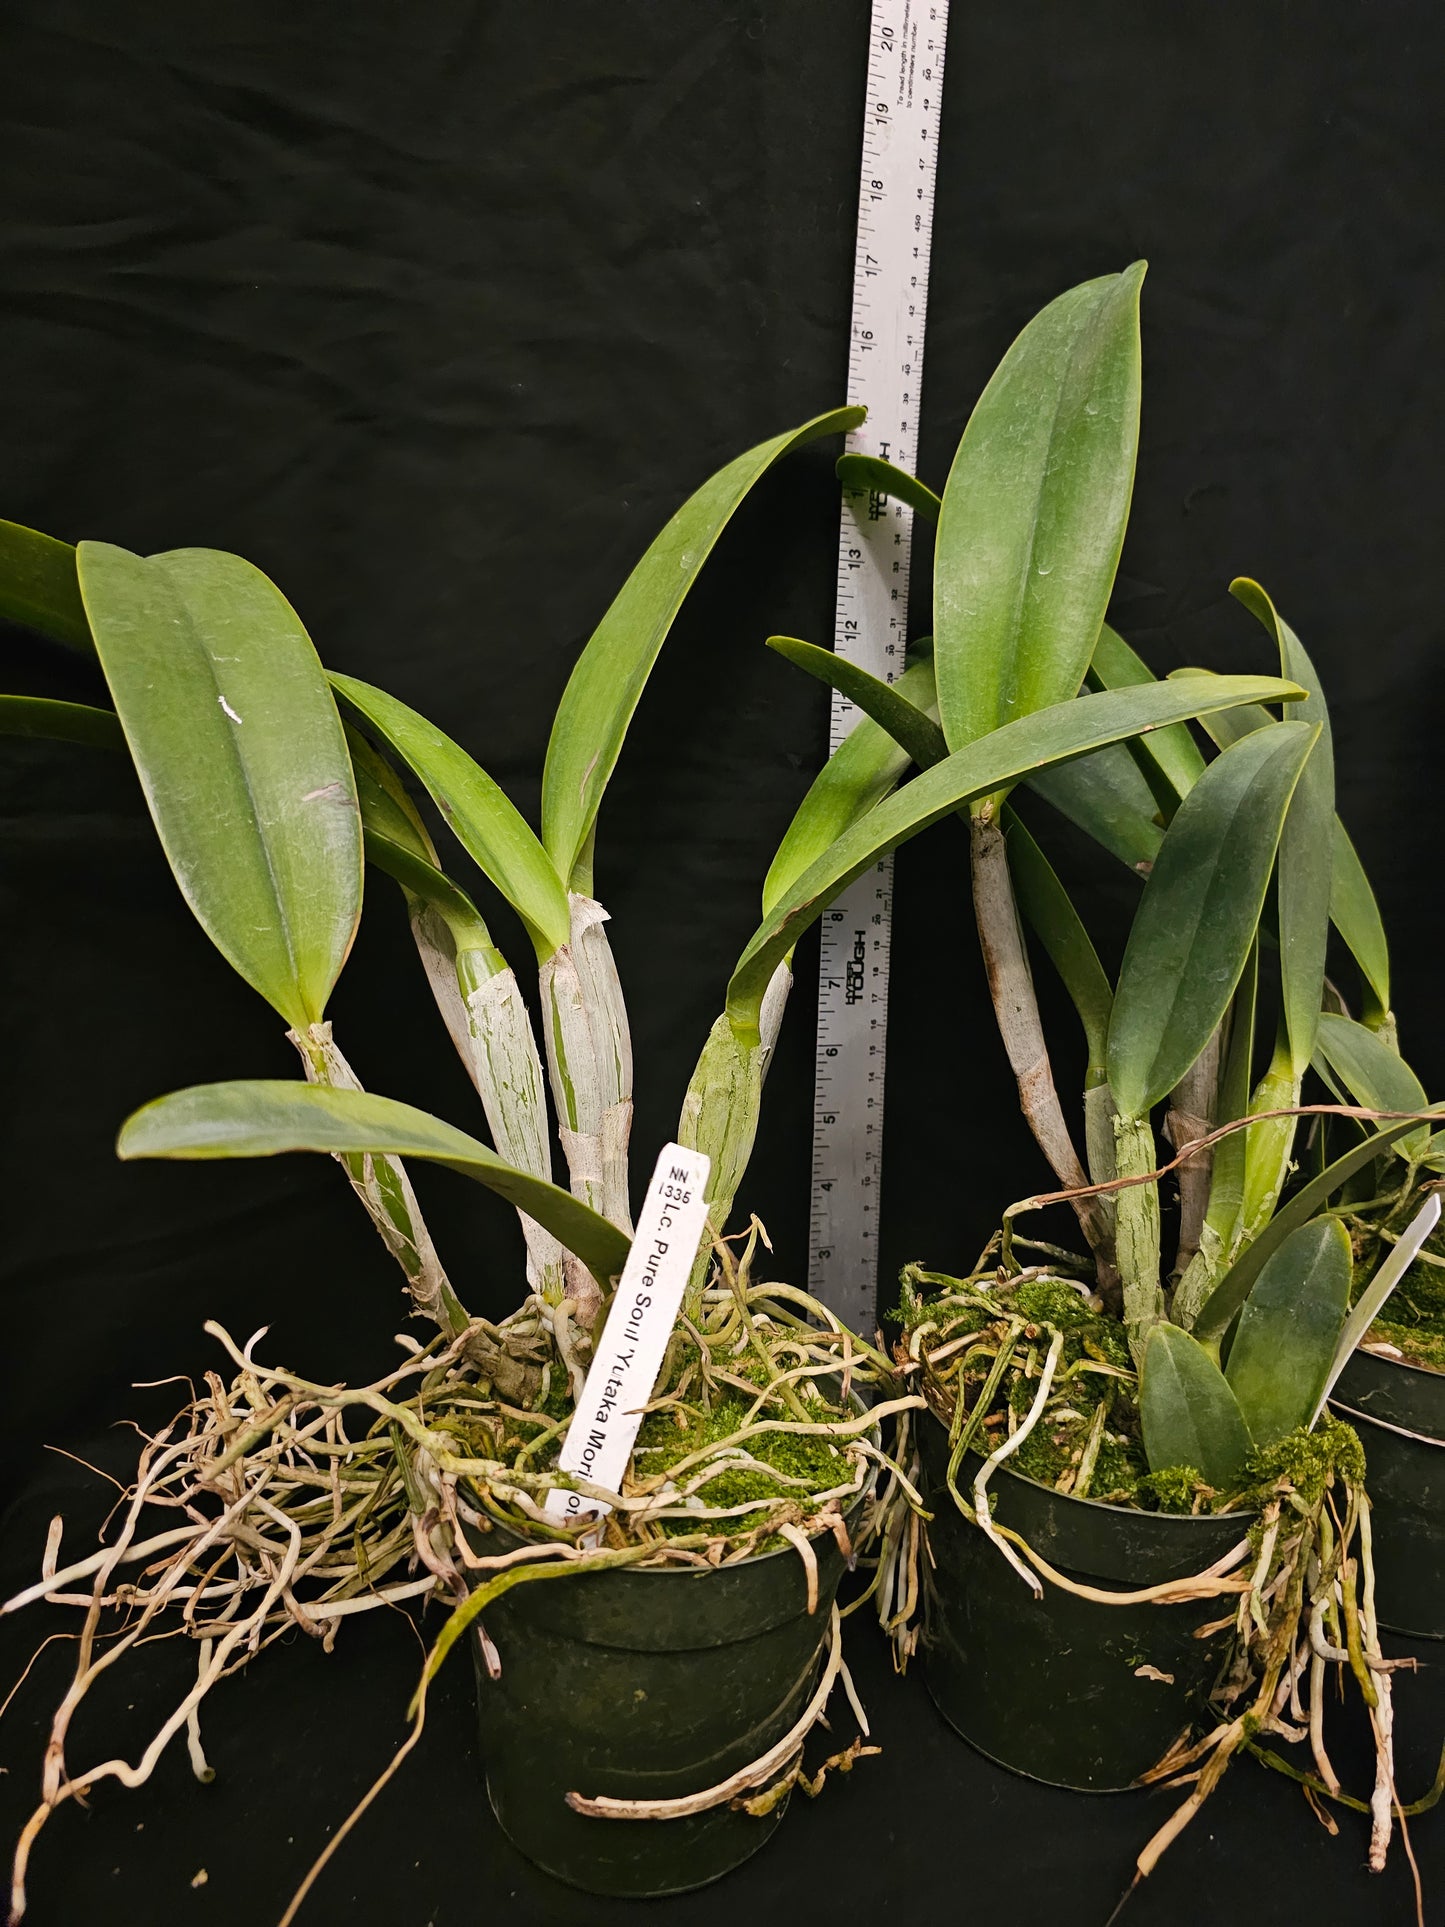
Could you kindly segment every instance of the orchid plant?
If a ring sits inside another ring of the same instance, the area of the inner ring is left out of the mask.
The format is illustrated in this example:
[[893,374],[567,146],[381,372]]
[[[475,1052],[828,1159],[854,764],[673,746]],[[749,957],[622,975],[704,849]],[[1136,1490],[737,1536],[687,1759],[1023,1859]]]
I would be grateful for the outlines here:
[[[1327,1203],[1358,1172],[1402,1141],[1417,1161],[1430,1156],[1428,1125],[1397,1122],[1353,1147],[1284,1201],[1300,1135],[1304,1076],[1314,1064],[1367,1114],[1420,1113],[1425,1094],[1395,1050],[1386,942],[1375,898],[1334,805],[1333,751],[1324,692],[1304,646],[1257,583],[1240,578],[1231,591],[1265,629],[1279,664],[1283,713],[1251,703],[1203,716],[1204,745],[1185,723],[1149,729],[975,797],[965,809],[974,908],[995,1016],[1028,1126],[1080,1225],[1102,1305],[1121,1316],[1140,1379],[1144,1437],[1152,1468],[1192,1467],[1219,1492],[1239,1477],[1249,1450],[1313,1422],[1360,1329],[1349,1313],[1350,1243]],[[895,495],[936,526],[933,688],[906,693],[809,644],[775,636],[772,647],[848,695],[925,770],[1073,699],[1195,684],[1206,670],[1177,671],[1162,683],[1105,619],[1126,528],[1136,461],[1140,394],[1139,265],[1064,293],[1023,329],[970,417],[941,497],[882,461],[848,456],[838,465],[845,486]],[[1082,914],[1013,800],[1019,788],[1036,794],[1128,866],[1143,882],[1116,981],[1109,980]],[[1082,1027],[1086,1056],[1080,1134],[1064,1111],[1036,995],[1026,931],[1058,972]],[[1327,1009],[1326,948],[1332,922],[1362,973],[1364,1021]],[[1155,1115],[1180,1173],[1174,1252],[1163,1250]],[[1040,1200],[1011,1208],[1002,1239],[1007,1267],[1015,1218]],[[1273,1039],[1261,1072],[1255,1040]],[[1368,1297],[1376,1309],[1397,1268]],[[1263,958],[1276,961],[1272,1003]],[[1225,1366],[1221,1348],[1244,1313]]]

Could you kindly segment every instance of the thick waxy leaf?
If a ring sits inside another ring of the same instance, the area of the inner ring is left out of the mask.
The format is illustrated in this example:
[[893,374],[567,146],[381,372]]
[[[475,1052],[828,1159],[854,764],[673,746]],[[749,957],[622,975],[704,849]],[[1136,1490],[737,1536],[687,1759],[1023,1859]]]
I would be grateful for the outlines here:
[[[1318,1053],[1349,1091],[1355,1103],[1370,1109],[1399,1112],[1424,1110],[1428,1102],[1423,1086],[1408,1065],[1372,1029],[1334,1013],[1321,1013],[1318,1031]],[[1399,1155],[1418,1162],[1426,1153],[1430,1129],[1423,1124],[1400,1140]]]
[[[1150,764],[1166,783],[1173,798],[1182,801],[1206,766],[1198,745],[1186,725],[1177,725],[1134,740],[1130,747]],[[1158,680],[1143,659],[1107,623],[1102,626],[1087,673],[1090,686],[1103,690],[1134,686]]]
[[949,753],[940,725],[924,713],[897,686],[889,684],[835,652],[791,637],[771,636],[766,646],[823,682],[839,691],[886,731],[922,770],[940,761]]
[[1041,771],[1028,778],[1026,786],[1140,876],[1149,874],[1164,834],[1157,804],[1129,748],[1117,743],[1076,761]]
[[75,549],[69,544],[17,524],[0,520],[0,616],[83,652],[94,653],[94,644],[78,584]]
[[1249,736],[1210,765],[1181,805],[1165,837],[1131,929],[1122,964],[1110,1026],[1108,1080],[1123,1114],[1142,1117],[1178,1083],[1205,1045],[1227,1007],[1253,943],[1288,801],[1318,732],[1290,722]]
[[1244,1187],[1240,1210],[1231,1245],[1239,1250],[1269,1223],[1290,1173],[1291,1161],[1298,1130],[1298,1117],[1290,1115],[1302,1101],[1301,1080],[1294,1074],[1291,1047],[1281,1014],[1270,1059],[1249,1097],[1248,1113],[1261,1120],[1249,1126],[1245,1136]]
[[[1345,828],[1336,814],[1331,829],[1330,917],[1360,968],[1376,1000],[1381,1018],[1389,1011],[1389,964],[1387,943],[1378,907],[1367,877]],[[1242,705],[1202,720],[1204,728],[1220,747],[1228,747],[1247,734],[1272,724],[1275,718],[1261,706]],[[1213,672],[1188,670],[1171,673],[1185,675]]]
[[[1080,759],[1037,772],[1028,779],[1028,786],[1136,870],[1147,874],[1163,837],[1154,800],[1128,749],[1115,743]],[[933,766],[949,752],[941,730],[932,715],[919,715],[920,701],[904,689],[904,679],[891,686],[833,652],[792,638],[771,637],[768,646],[820,680],[837,689],[889,733],[921,769]]]
[[92,747],[124,749],[124,736],[114,712],[87,705],[52,699],[0,695],[0,735],[31,737],[77,743]]
[[1103,1073],[1113,992],[1089,935],[1058,875],[1025,826],[1011,810],[1004,815],[1009,866],[1020,911],[1050,957],[1074,1005],[1084,1029],[1088,1048],[1090,1083]]
[[865,418],[862,409],[847,408],[828,413],[739,455],[702,486],[667,523],[626,581],[574,666],[557,711],[547,753],[542,792],[543,842],[564,885],[575,887],[574,871],[583,853],[638,702],[673,620],[727,523],[758,480],[776,460],[807,441],[854,428]]
[[621,1271],[631,1242],[621,1231],[557,1186],[503,1162],[485,1145],[438,1118],[406,1104],[371,1094],[279,1080],[244,1080],[191,1087],[153,1101],[127,1118],[117,1141],[120,1158],[212,1159],[268,1156],[288,1151],[421,1158],[448,1166],[486,1186],[551,1231],[603,1283]]
[[[1248,1115],[1257,1018],[1259,960],[1257,944],[1253,946],[1232,1001],[1229,1037],[1221,1074],[1217,1115],[1220,1123],[1234,1121]],[[1210,1217],[1223,1238],[1232,1226],[1243,1198],[1247,1131],[1240,1131],[1223,1140],[1213,1151]]]
[[353,940],[362,901],[362,841],[352,771],[339,718],[311,641],[285,598],[261,572],[239,557],[208,550],[181,550],[145,559],[109,545],[86,542],[78,550],[79,580],[98,654],[168,861],[193,912],[226,959],[297,1030],[318,1021]]
[[1436,1191],[1431,1194],[1403,1232],[1370,1283],[1360,1294],[1342,1328],[1328,1374],[1320,1393],[1311,1423],[1317,1420],[1347,1363],[1440,1220],[1442,1207],[1441,1195]]
[[[1267,1260],[1293,1231],[1313,1218],[1348,1179],[1396,1144],[1414,1125],[1401,1121],[1372,1134],[1338,1158],[1303,1186],[1277,1211],[1268,1226],[1240,1256],[1201,1308],[1194,1329],[1202,1339],[1217,1343],[1244,1302]],[[1433,1116],[1445,1116],[1445,1104],[1428,1107]]]
[[[891,792],[907,773],[913,761],[888,732],[866,714],[859,719],[812,783],[786,832],[764,882],[761,905],[765,914],[785,895],[796,879],[842,834]],[[937,709],[931,656],[912,664],[893,686],[894,693],[931,719]]]
[[728,1015],[742,1043],[756,1042],[761,1001],[773,972],[802,934],[847,883],[904,841],[972,799],[1008,787],[1037,767],[1084,753],[1139,730],[1198,714],[1197,702],[1289,700],[1295,686],[1266,678],[1205,678],[1191,689],[1178,682],[1083,697],[1009,724],[925,772],[879,804],[796,879],[788,893],[775,904],[741,956],[728,990]]
[[394,770],[358,730],[345,726],[353,765],[368,860],[417,898],[437,911],[450,931],[456,950],[490,952],[499,968],[503,961],[493,948],[484,919],[467,894],[444,873],[425,825]]
[[964,433],[944,493],[935,553],[935,638],[940,714],[949,745],[956,751],[999,726],[1072,697],[1080,687],[1098,639],[1117,567],[1133,486],[1140,394],[1139,298],[1143,263],[1070,290],[1045,308],[1016,339],[979,401]]
[[941,509],[941,498],[917,479],[888,461],[872,456],[848,454],[840,458],[836,466],[837,476],[844,489],[854,492],[874,492],[894,499],[922,515],[930,522],[936,523]]
[[367,828],[365,835],[365,852],[368,860],[417,898],[436,909],[450,929],[458,949],[490,950],[492,946],[486,922],[468,896],[439,869],[407,846],[391,842],[388,838]]
[[1352,842],[1337,816],[1333,828],[1330,910],[1332,921],[1350,950],[1376,1002],[1380,1018],[1390,1010],[1390,970],[1387,940],[1375,895]]
[[1225,1490],[1238,1479],[1252,1445],[1250,1436],[1233,1391],[1209,1352],[1188,1333],[1165,1321],[1152,1327],[1146,1347],[1140,1386],[1140,1411],[1146,1452],[1152,1471],[1190,1466],[1216,1491]]
[[1301,774],[1290,804],[1279,848],[1278,907],[1282,1004],[1293,1070],[1300,1077],[1310,1062],[1322,995],[1331,903],[1334,823],[1334,759],[1328,711],[1320,681],[1303,646],[1258,583],[1240,577],[1231,584],[1231,594],[1253,613],[1277,644],[1281,672],[1309,690],[1309,696],[1291,715],[1291,721],[1320,725],[1320,736]]
[[344,727],[356,781],[358,801],[364,830],[400,846],[436,867],[440,861],[426,827],[393,768],[357,728],[346,723]]
[[1349,1235],[1336,1218],[1320,1218],[1300,1227],[1282,1242],[1264,1266],[1241,1312],[1225,1373],[1256,1446],[1268,1445],[1314,1419],[1348,1309],[1352,1256]]
[[[1031,779],[1029,785],[1103,847],[1140,874],[1148,875],[1162,839],[1163,825],[1206,767],[1199,747],[1185,724],[1152,731]],[[1090,688],[1111,689],[1138,686],[1158,680],[1138,654],[1104,623],[1087,673]],[[1264,709],[1256,710],[1262,720],[1273,720]]]
[[463,847],[522,918],[542,960],[569,940],[570,920],[566,892],[554,866],[528,824],[500,788],[461,747],[420,714],[387,693],[353,678],[332,674],[332,685],[387,741],[428,790]]
[[[1037,772],[1028,779],[1028,786],[1142,874],[1151,867],[1163,834],[1153,797],[1125,745],[1113,744],[1084,757]],[[949,753],[941,728],[914,693],[905,688],[906,678],[891,686],[834,652],[792,638],[771,637],[767,646],[840,692],[882,727],[920,769],[932,767]]]

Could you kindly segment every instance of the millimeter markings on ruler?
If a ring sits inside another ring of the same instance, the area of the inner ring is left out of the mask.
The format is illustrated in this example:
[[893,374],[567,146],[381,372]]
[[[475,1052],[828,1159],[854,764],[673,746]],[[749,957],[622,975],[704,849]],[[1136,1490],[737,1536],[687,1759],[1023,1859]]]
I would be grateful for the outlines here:
[[[868,406],[868,420],[848,437],[848,452],[880,456],[912,472],[916,460],[935,181],[948,9],[947,0],[872,0],[850,343],[848,400]],[[813,1141],[809,1286],[846,1321],[868,1331],[875,1320],[893,863],[889,858],[860,876],[822,918]],[[891,499],[865,493],[845,494],[840,525],[835,646],[838,653],[891,683],[905,666],[912,512]],[[831,716],[830,751],[840,744],[861,712],[835,692]]]

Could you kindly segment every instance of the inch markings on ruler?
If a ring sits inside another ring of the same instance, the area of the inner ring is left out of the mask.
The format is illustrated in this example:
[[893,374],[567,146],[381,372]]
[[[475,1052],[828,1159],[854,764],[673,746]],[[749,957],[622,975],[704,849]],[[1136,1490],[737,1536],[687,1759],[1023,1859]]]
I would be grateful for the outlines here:
[[[880,456],[912,472],[916,460],[935,182],[948,8],[946,0],[872,0],[849,358],[849,400],[869,407],[868,420],[848,437],[848,452]],[[890,858],[857,879],[823,917],[814,1105],[809,1288],[848,1322],[868,1331],[875,1320],[886,1054],[892,871]],[[905,666],[912,511],[878,494],[845,493],[840,524],[835,649],[890,683]],[[829,750],[841,743],[861,712],[834,693]]]

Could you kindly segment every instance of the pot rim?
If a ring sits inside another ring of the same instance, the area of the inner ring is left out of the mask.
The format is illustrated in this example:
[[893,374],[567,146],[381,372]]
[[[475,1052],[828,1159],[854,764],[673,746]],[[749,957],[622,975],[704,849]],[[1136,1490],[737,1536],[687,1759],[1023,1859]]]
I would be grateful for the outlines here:
[[[1445,1379],[1445,1370],[1417,1364],[1404,1358],[1395,1358],[1361,1345],[1357,1347],[1351,1357],[1363,1359],[1389,1367],[1427,1377]],[[1332,1395],[1330,1402],[1336,1403]]]
[[1445,1449],[1445,1439],[1415,1431],[1359,1409],[1331,1396],[1329,1403],[1332,1410],[1345,1414],[1352,1425],[1357,1423],[1385,1431],[1414,1442]]
[[[1256,1511],[1246,1509],[1220,1513],[1196,1514],[1182,1514],[1161,1512],[1059,1492],[1004,1462],[996,1468],[995,1476],[1006,1475],[1055,1500],[1097,1511],[1109,1517],[1138,1517],[1154,1522],[1173,1522],[1187,1527],[1235,1520],[1248,1523],[1258,1516]],[[930,1407],[929,1416],[943,1429],[943,1422]]]

